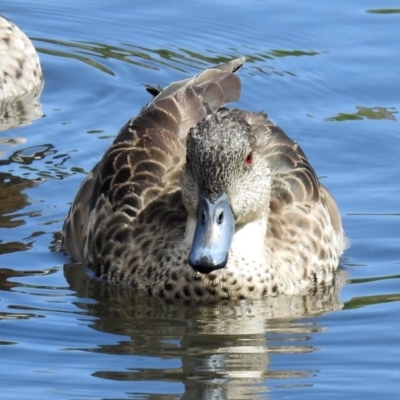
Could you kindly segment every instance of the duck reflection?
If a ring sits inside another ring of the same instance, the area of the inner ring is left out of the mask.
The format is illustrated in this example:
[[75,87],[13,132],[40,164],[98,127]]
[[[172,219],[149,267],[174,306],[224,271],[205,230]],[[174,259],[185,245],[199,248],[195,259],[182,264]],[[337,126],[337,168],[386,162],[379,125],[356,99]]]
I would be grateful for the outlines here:
[[[31,177],[26,171],[32,171],[36,172],[38,177],[35,179],[28,179],[27,177],[17,176],[9,172],[0,172],[0,254],[9,253],[30,249],[32,242],[10,242],[4,243],[5,238],[11,236],[3,229],[15,228],[26,224],[31,217],[38,214],[36,212],[23,210],[30,204],[28,195],[23,192],[27,189],[34,188],[42,181],[42,177],[46,178],[51,177],[61,178],[69,174],[63,170],[63,163],[69,158],[69,154],[59,154],[53,144],[44,144],[19,149],[11,154],[7,157],[0,158],[0,167],[4,167],[11,166],[9,170],[16,170],[15,165],[21,165],[28,166],[40,160],[53,156],[53,158],[46,161],[46,167],[43,171],[37,168],[25,169],[24,175]],[[14,139],[0,140],[0,146],[4,144],[10,145],[22,143]]]
[[[20,278],[26,278],[32,276],[47,275],[56,272],[56,268],[44,270],[16,270],[8,268],[0,268],[0,301],[4,300],[3,298],[4,292],[12,292],[17,288],[21,288],[25,286],[25,284],[17,281]],[[2,306],[8,311],[0,311],[0,320],[21,319],[44,317],[44,315],[38,313],[38,311],[27,305],[16,304],[8,303],[6,299]]]
[[41,86],[20,95],[3,99],[0,99],[0,132],[14,128],[23,125],[27,124],[43,115],[43,113],[39,99],[43,87]]
[[[25,222],[16,212],[29,205],[28,196],[21,192],[25,189],[34,187],[37,184],[31,180],[15,176],[10,173],[0,172],[0,228],[13,228],[25,224]],[[30,248],[32,244],[13,241],[5,242],[4,239],[6,236],[3,232],[0,237],[0,254],[10,253],[18,251],[23,251]]]
[[[131,368],[123,371],[114,369],[94,371],[93,375],[102,379],[157,382],[162,381],[182,383],[185,387],[184,399],[254,399],[268,392],[267,379],[305,377],[316,371],[275,371],[269,368],[271,354],[305,353],[315,351],[309,340],[315,332],[323,332],[324,328],[313,321],[299,321],[300,318],[316,316],[342,308],[339,298],[339,292],[345,277],[340,271],[334,286],[326,287],[313,295],[290,297],[280,296],[257,301],[247,300],[206,305],[168,304],[157,299],[136,295],[131,289],[90,279],[78,263],[71,263],[64,266],[64,273],[71,289],[77,293],[76,306],[97,318],[90,327],[98,331],[125,336],[130,339],[119,341],[115,344],[99,345],[87,351],[109,354],[128,355],[153,359],[144,361],[142,366],[134,359]],[[168,398],[163,395],[154,395],[150,398]],[[87,302],[88,297],[96,302]]]

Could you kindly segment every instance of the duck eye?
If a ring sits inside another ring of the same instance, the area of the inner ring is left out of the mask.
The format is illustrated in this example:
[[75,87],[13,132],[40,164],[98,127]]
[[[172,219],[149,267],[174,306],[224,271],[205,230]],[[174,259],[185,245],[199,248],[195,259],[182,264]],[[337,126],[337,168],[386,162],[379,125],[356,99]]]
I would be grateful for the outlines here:
[[247,165],[251,165],[253,162],[253,154],[251,151],[247,156],[245,160],[245,162]]

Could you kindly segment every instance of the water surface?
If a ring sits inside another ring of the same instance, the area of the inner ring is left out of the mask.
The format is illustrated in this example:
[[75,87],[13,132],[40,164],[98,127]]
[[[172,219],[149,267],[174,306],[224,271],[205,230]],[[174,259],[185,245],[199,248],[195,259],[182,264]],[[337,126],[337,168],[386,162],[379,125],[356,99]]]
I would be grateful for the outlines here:
[[[30,124],[0,132],[0,380],[4,399],[225,399],[397,398],[400,382],[400,335],[398,327],[400,291],[399,122],[400,11],[397,2],[376,0],[344,2],[318,1],[268,1],[134,2],[126,1],[54,2],[3,0],[0,13],[17,23],[33,41],[41,58],[46,83],[40,100],[44,115]],[[156,300],[134,296],[132,292],[89,280],[67,255],[57,250],[62,222],[81,181],[102,155],[119,129],[151,99],[141,84],[146,83],[164,86],[174,80],[186,78],[211,65],[245,54],[249,60],[239,73],[243,86],[239,108],[266,111],[304,150],[321,179],[336,197],[351,244],[342,263],[344,287],[312,296],[201,306],[168,305]]]

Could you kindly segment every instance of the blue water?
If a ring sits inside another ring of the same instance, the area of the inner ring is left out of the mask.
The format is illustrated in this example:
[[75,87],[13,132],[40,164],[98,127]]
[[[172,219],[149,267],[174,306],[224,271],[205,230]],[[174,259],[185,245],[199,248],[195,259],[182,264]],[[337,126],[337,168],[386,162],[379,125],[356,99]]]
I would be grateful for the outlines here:
[[[246,0],[181,2],[115,0],[54,2],[2,0],[0,13],[15,22],[31,37],[40,55],[46,83],[41,98],[44,116],[26,125],[0,133],[0,255],[0,386],[3,399],[246,399],[397,398],[400,387],[400,333],[399,329],[400,271],[400,149],[399,115],[400,103],[400,5],[395,1],[254,1]],[[269,116],[300,144],[322,180],[336,198],[351,245],[343,261],[344,288],[327,299],[271,300],[209,306],[176,306],[138,297],[90,280],[78,271],[63,252],[58,251],[59,230],[81,181],[109,145],[114,134],[150,100],[141,83],[165,85],[176,79],[183,79],[209,66],[245,54],[249,60],[239,73],[243,87],[239,108],[268,111]]]

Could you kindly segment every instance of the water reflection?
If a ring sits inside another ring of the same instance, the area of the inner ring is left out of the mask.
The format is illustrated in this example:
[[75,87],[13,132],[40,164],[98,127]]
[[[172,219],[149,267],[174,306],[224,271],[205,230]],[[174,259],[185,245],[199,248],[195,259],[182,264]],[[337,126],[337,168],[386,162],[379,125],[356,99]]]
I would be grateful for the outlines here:
[[389,9],[370,9],[366,11],[367,13],[380,14],[396,14],[400,13],[400,9],[399,8],[395,9],[391,9],[387,8]]
[[[32,214],[21,211],[30,204],[29,199],[27,194],[23,193],[24,190],[37,186],[37,181],[14,175],[7,172],[0,172],[0,229],[7,229],[14,228],[26,224],[26,220],[33,215]],[[44,157],[45,151],[42,147],[38,150],[35,146],[35,151],[31,148],[15,152],[7,159],[0,159],[0,166],[7,165],[14,163],[30,164],[33,160]],[[3,238],[8,236],[1,233],[0,242],[0,254],[13,253],[30,249],[32,245],[31,241],[26,242],[14,241],[5,242]],[[25,153],[29,149],[33,150]]]
[[[71,156],[68,154],[59,154],[54,145],[50,144],[43,144],[20,149],[14,152],[7,158],[0,159],[0,167],[17,163],[24,167],[24,176],[28,176],[30,172],[34,172],[38,181],[50,178],[56,178],[61,179],[72,174],[66,171],[64,164]],[[40,168],[32,166],[33,163],[50,157],[48,156],[53,156],[51,159],[46,161],[44,170]],[[8,139],[8,141],[14,141],[22,139]],[[2,156],[5,152],[4,150]]]
[[[25,278],[31,276],[45,275],[55,273],[57,269],[43,270],[30,270],[20,271],[7,268],[0,268],[0,302],[2,299],[1,292],[11,292],[17,288],[25,286],[25,285],[13,280],[16,278]],[[7,310],[13,310],[12,312],[8,311],[0,311],[0,320],[7,319],[26,319],[34,317],[43,317],[43,315],[39,315],[37,311],[34,307],[19,305],[7,304]]]
[[[33,181],[12,175],[11,173],[6,173],[0,172],[0,228],[13,228],[25,224],[25,220],[21,219],[22,214],[15,213],[29,204],[27,195],[21,192],[22,190],[33,187],[36,185]],[[31,247],[31,243],[25,243],[14,241],[6,242],[0,237],[0,254],[10,253],[18,251],[23,251],[28,249]]]
[[369,107],[356,106],[357,112],[353,113],[340,113],[332,117],[326,118],[327,121],[336,121],[359,120],[367,119],[376,120],[382,120],[386,119],[388,120],[397,121],[394,114],[398,113],[394,107],[389,108],[376,106],[371,108]]
[[[184,399],[254,399],[268,391],[268,379],[307,377],[316,373],[309,365],[307,370],[275,370],[270,359],[271,354],[313,353],[312,335],[326,330],[313,320],[302,321],[298,319],[322,314],[342,308],[338,293],[345,276],[339,274],[336,285],[309,296],[279,297],[256,301],[241,301],[208,305],[167,304],[158,299],[135,295],[130,289],[93,280],[88,277],[79,263],[71,263],[64,266],[64,274],[70,286],[82,300],[77,299],[75,305],[96,318],[91,326],[94,330],[122,336],[120,341],[110,344],[98,344],[86,351],[118,355],[131,355],[132,367],[121,371],[119,365],[110,365],[110,369],[93,371],[93,375],[100,378],[114,380],[159,382],[164,381],[182,382],[185,387]],[[152,398],[165,398],[161,397],[152,394]],[[96,302],[87,302],[88,297]]]
[[223,55],[211,52],[207,53],[201,53],[180,47],[167,49],[163,48],[152,48],[130,43],[122,43],[118,45],[112,45],[105,43],[81,41],[77,42],[65,41],[37,37],[32,39],[43,45],[36,48],[39,53],[52,55],[61,58],[68,58],[80,61],[112,76],[116,73],[100,60],[113,59],[138,67],[152,70],[173,69],[185,73],[194,68],[199,68],[203,69],[210,65],[223,64],[234,58],[243,56],[247,58],[246,66],[249,70],[253,69],[266,75],[276,74],[280,76],[290,75],[296,77],[293,72],[278,69],[266,63],[276,58],[291,57],[317,56],[321,52],[313,51],[307,51],[299,49],[290,50],[272,49],[263,51],[247,46],[239,48],[229,48],[229,52]]
[[28,124],[35,119],[41,117],[43,113],[39,99],[43,87],[40,86],[31,91],[15,97],[3,99],[0,100],[0,132],[19,126]]
[[16,163],[28,165],[32,164],[36,160],[40,160],[49,155],[56,153],[52,144],[46,144],[42,145],[32,146],[27,148],[21,149],[13,153],[8,159],[0,160],[0,166],[7,165],[14,163]]
[[[345,303],[343,308],[347,310],[352,309],[359,308],[371,305],[384,303],[395,302],[400,301],[400,291],[395,293],[377,294],[366,296],[355,297],[351,299]],[[354,284],[362,284],[380,281],[383,280],[387,281],[390,280],[400,280],[400,274],[383,276],[356,279],[352,279],[347,283]]]
[[[20,166],[24,171],[17,176],[10,172],[0,172],[0,254],[12,253],[27,250],[32,247],[33,239],[37,236],[44,233],[35,231],[28,237],[25,233],[24,241],[4,241],[9,235],[7,229],[14,228],[27,224],[30,218],[38,215],[39,211],[26,211],[25,208],[31,204],[28,196],[24,191],[35,187],[45,179],[54,178],[61,179],[72,174],[65,171],[64,163],[70,156],[67,154],[59,154],[52,144],[45,144],[43,145],[33,146],[17,150],[8,157],[0,158],[0,167],[16,164]],[[23,139],[18,138],[12,139],[0,140],[0,144],[16,144],[23,143]],[[46,160],[44,170],[32,165],[35,163],[48,157],[52,156],[51,160]],[[34,179],[29,178],[32,173],[34,173]]]

